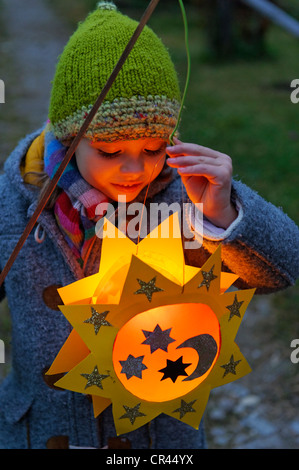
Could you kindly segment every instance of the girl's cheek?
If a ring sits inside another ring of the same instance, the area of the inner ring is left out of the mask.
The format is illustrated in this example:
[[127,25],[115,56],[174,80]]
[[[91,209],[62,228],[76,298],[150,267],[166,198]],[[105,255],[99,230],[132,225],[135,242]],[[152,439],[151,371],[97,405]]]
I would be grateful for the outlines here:
[[165,161],[165,157],[159,161],[156,167],[156,176],[158,176],[162,170],[164,166]]
[[161,158],[161,156],[160,156],[155,163],[151,165],[151,171],[154,176],[154,179],[160,173],[163,168],[166,156],[163,157],[165,158]]

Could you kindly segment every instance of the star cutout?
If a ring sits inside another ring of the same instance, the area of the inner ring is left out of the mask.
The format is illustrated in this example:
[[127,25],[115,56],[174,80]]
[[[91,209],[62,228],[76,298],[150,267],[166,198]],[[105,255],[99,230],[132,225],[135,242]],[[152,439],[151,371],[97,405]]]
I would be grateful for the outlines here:
[[227,374],[231,373],[235,375],[236,375],[236,371],[235,369],[237,365],[241,362],[241,360],[235,361],[234,360],[234,356],[232,355],[229,362],[228,363],[221,366],[219,366],[225,369],[225,371],[223,377],[224,378]]
[[133,425],[137,417],[140,417],[147,416],[143,413],[139,412],[139,410],[141,403],[140,403],[135,406],[136,407],[130,408],[129,406],[123,405],[123,407],[125,410],[127,412],[118,419],[123,419],[128,418],[130,421],[132,425]]
[[187,364],[183,364],[182,360],[183,356],[180,357],[180,358],[175,361],[170,361],[172,360],[167,359],[167,366],[164,368],[159,370],[159,372],[163,372],[165,374],[164,375],[160,381],[170,378],[174,384],[179,375],[180,376],[187,376],[189,375],[185,372],[185,368],[192,364],[191,363]]
[[123,361],[119,361],[122,367],[121,373],[122,373],[126,374],[126,378],[129,379],[134,376],[138,377],[138,378],[142,379],[142,371],[148,368],[147,367],[147,366],[142,363],[144,356],[135,357],[130,354],[127,359]]
[[95,334],[97,335],[102,325],[103,326],[113,326],[105,319],[109,311],[105,311],[101,313],[99,313],[92,307],[91,306],[92,315],[89,319],[85,320],[84,319],[84,323],[89,323],[94,325]]
[[108,375],[99,374],[97,366],[96,365],[92,373],[90,374],[81,374],[86,380],[87,378],[87,383],[85,387],[85,389],[94,385],[102,389],[103,389],[102,382],[102,380],[110,376]]
[[181,401],[181,406],[172,412],[174,413],[179,412],[180,414],[180,419],[182,419],[185,415],[186,413],[191,412],[196,412],[196,410],[194,410],[192,406],[197,400],[194,400],[189,403],[185,402],[182,398]]
[[173,342],[176,341],[168,335],[170,335],[171,328],[164,330],[162,330],[158,323],[153,331],[142,330],[146,338],[147,338],[142,344],[150,345],[151,354],[152,353],[158,349],[162,349],[162,350],[167,352],[168,345]]
[[156,278],[155,276],[152,280],[147,283],[139,279],[137,279],[140,285],[140,289],[133,293],[136,294],[145,294],[149,302],[151,302],[152,298],[152,294],[155,292],[159,292],[164,290],[155,286]]
[[203,276],[203,280],[201,283],[198,287],[199,288],[203,286],[206,286],[208,292],[210,285],[210,284],[213,280],[217,278],[219,276],[217,276],[212,273],[215,266],[214,264],[213,267],[209,270],[211,271],[201,271],[201,272]]
[[233,316],[237,316],[237,317],[241,318],[240,312],[239,310],[242,305],[245,302],[243,301],[238,302],[237,297],[237,295],[235,295],[234,300],[232,305],[231,305],[225,307],[230,310],[229,322],[233,317]]

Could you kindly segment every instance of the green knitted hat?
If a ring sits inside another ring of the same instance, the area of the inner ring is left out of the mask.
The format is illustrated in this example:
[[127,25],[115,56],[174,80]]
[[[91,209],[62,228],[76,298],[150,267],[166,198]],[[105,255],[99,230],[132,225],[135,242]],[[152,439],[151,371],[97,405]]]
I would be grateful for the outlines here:
[[[87,138],[103,141],[130,140],[148,137],[156,137],[168,139],[176,125],[180,104],[180,93],[177,75],[167,50],[160,40],[150,28],[146,26],[137,41],[86,133]],[[96,10],[88,15],[85,21],[79,24],[78,28],[69,40],[58,62],[52,88],[49,111],[49,116],[55,136],[60,140],[66,140],[76,135],[123,52],[138,23],[117,11],[116,5],[109,2],[100,2]]]

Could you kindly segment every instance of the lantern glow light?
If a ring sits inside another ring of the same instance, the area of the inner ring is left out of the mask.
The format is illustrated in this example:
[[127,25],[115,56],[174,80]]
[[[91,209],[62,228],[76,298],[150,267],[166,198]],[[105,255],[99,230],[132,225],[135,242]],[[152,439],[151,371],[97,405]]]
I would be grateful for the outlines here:
[[58,290],[64,304],[60,309],[74,328],[50,368],[48,375],[66,373],[55,385],[59,387],[92,396],[95,417],[111,404],[117,435],[139,428],[163,412],[198,429],[211,389],[237,379],[249,373],[251,369],[234,340],[246,309],[254,293],[254,289],[226,292],[237,278],[234,274],[221,272],[221,245],[217,248],[201,269],[185,265],[181,238],[176,235],[180,231],[177,215],[175,214],[161,224],[174,223],[176,229],[167,241],[149,235],[137,245],[137,255],[135,244],[125,237],[104,238],[99,272],[95,275],[76,282]]

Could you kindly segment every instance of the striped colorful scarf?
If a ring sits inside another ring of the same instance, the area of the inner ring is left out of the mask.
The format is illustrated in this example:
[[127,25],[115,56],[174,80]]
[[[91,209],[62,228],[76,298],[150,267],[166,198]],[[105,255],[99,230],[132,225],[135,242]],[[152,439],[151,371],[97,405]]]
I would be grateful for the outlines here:
[[[99,203],[108,203],[107,196],[87,183],[81,175],[77,167],[75,157],[73,157],[60,179],[57,186],[63,190],[58,197],[55,203],[54,211],[57,223],[64,235],[66,240],[79,263],[82,267],[95,236],[95,224],[98,218],[95,215],[95,210]],[[55,138],[51,131],[47,131],[45,135],[45,145],[44,166],[46,173],[52,179],[64,157],[68,148]]]

